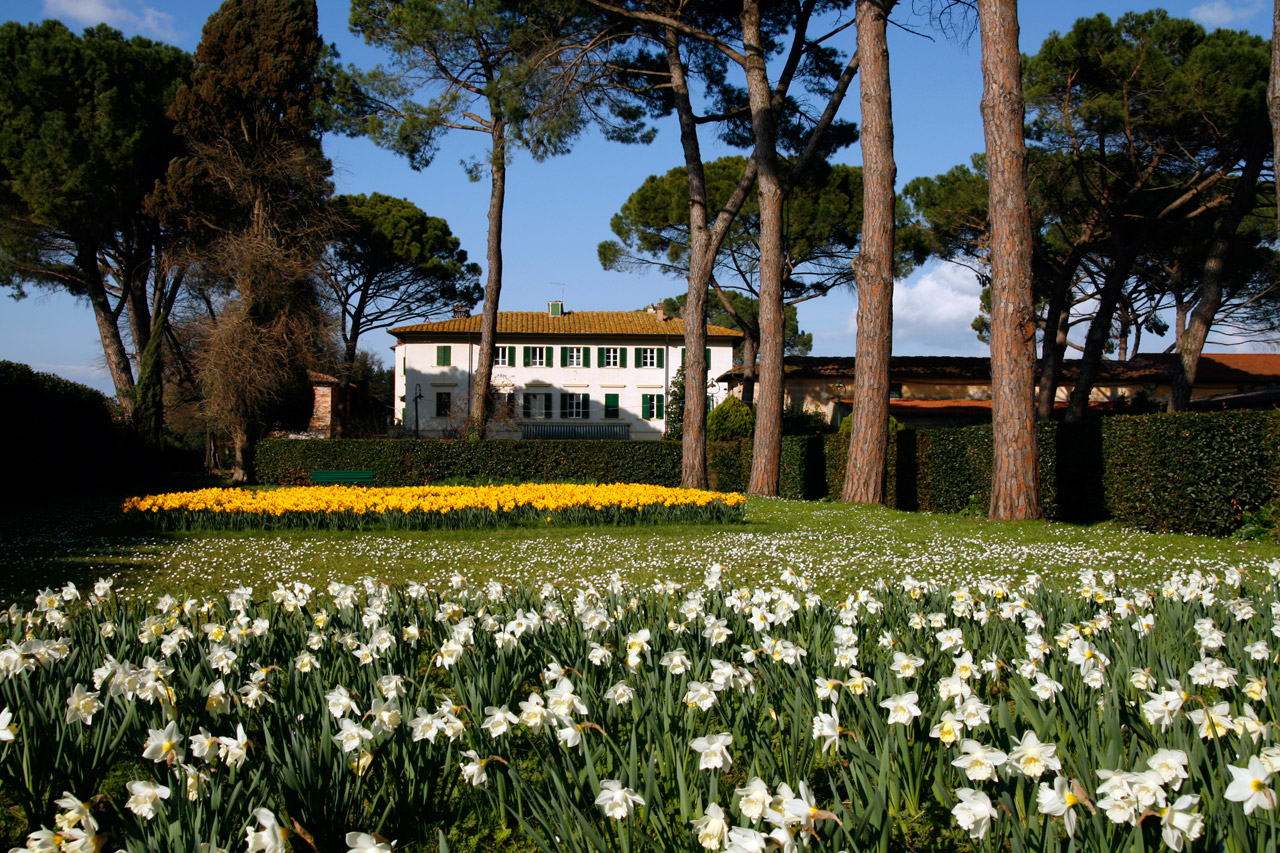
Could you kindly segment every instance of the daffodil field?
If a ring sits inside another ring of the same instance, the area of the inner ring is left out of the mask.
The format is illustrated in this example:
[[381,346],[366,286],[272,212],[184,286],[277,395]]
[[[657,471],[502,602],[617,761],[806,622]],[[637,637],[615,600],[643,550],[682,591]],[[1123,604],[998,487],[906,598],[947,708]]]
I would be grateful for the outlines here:
[[1148,589],[1119,589],[1109,573],[1090,573],[1056,588],[1033,578],[1016,586],[995,579],[946,588],[909,578],[825,601],[794,571],[757,589],[736,585],[715,565],[697,587],[661,582],[639,591],[620,580],[578,589],[473,587],[459,574],[445,590],[364,582],[235,589],[215,599],[125,601],[105,579],[90,589],[47,590],[0,616],[0,792],[27,820],[26,850],[378,851],[491,845],[519,850],[1074,850],[1274,850],[1280,835],[1272,775],[1280,766],[1274,694],[1280,614],[1271,570],[1179,573]]
[[126,519],[159,530],[275,530],[292,528],[355,530],[378,529],[463,529],[518,524],[628,524],[677,522],[741,522],[746,498],[740,495],[639,484],[584,485],[564,484],[521,484],[496,486],[437,486],[378,488],[343,486],[311,486],[261,490],[215,488],[131,498],[121,506]]

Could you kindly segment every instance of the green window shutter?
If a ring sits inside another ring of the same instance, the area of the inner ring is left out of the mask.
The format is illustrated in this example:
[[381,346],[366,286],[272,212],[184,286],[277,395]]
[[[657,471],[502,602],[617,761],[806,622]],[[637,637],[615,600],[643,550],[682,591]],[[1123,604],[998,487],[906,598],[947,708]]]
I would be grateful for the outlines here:
[[590,398],[589,394],[585,393],[582,396],[582,417],[585,419],[590,419]]
[[619,364],[620,368],[627,368],[627,348],[623,347],[619,347]]
[[554,347],[550,346],[544,347],[545,359],[545,366],[549,368],[554,367]]
[[543,417],[549,419],[552,417],[552,399],[553,395],[550,393],[546,393],[542,395],[544,399],[543,412]]
[[660,347],[656,349],[656,366],[659,368],[664,368],[665,347]]
[[686,363],[686,348],[682,346],[681,351],[681,357],[680,366],[684,367]]
[[650,419],[652,415],[652,404],[653,396],[646,394],[642,396],[642,419]]
[[568,354],[568,347],[560,347],[560,362],[562,366],[568,366],[569,359]]
[[437,346],[437,366],[451,366],[451,347],[447,346]]
[[643,365],[642,356],[642,348],[636,347],[634,350],[635,367],[640,367]]
[[619,394],[606,394],[604,405],[604,418],[609,419],[615,419],[619,417]]
[[527,346],[523,346],[523,366],[527,367],[531,366],[531,347]]
[[560,418],[563,419],[568,417],[568,393],[560,393]]
[[527,419],[531,417],[532,406],[531,401],[531,394],[525,393],[522,397],[522,416]]
[[606,363],[605,354],[605,347],[597,347],[597,361],[598,365],[603,367]]
[[508,346],[507,349],[508,354],[507,357],[507,363],[509,367],[514,367],[516,363],[515,356],[515,346]]
[[664,395],[660,394],[656,396],[656,418],[660,420],[664,418]]
[[583,346],[582,351],[583,367],[589,368],[591,366],[590,349],[591,348]]
[[708,346],[705,351],[705,355],[706,365],[709,370],[711,366],[711,350]]

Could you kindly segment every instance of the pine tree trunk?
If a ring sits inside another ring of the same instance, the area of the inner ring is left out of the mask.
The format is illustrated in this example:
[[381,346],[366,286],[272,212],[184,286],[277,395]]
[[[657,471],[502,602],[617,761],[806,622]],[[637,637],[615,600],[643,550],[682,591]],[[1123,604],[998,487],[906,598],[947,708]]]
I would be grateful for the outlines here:
[[854,263],[858,300],[856,355],[851,431],[842,501],[882,505],[885,500],[885,476],[888,441],[889,395],[889,366],[892,343],[892,321],[895,185],[896,167],[894,159],[889,57],[887,41],[887,17],[895,3],[884,0],[858,0],[856,14],[862,124],[861,143],[863,164],[864,210],[861,249]]
[[690,231],[690,257],[686,306],[683,310],[685,358],[684,369],[684,402],[682,444],[682,487],[704,489],[707,485],[706,433],[706,406],[707,366],[701,355],[706,347],[707,292],[713,270],[714,252],[710,250],[705,179],[695,116],[691,102],[684,67],[680,56],[678,35],[669,27],[664,33],[666,54],[679,123],[687,176]]
[[1060,381],[1062,361],[1065,355],[1070,318],[1070,296],[1076,271],[1083,256],[1083,251],[1077,246],[1071,253],[1056,277],[1046,312],[1046,327],[1044,331],[1037,402],[1037,420],[1048,420],[1052,418],[1057,391]]
[[979,0],[984,90],[982,108],[990,195],[992,299],[991,346],[993,436],[993,470],[989,517],[993,520],[1027,520],[1041,516],[1034,403],[1035,339],[1036,324],[1032,292],[1032,239],[1026,179],[1026,159],[1017,0]]
[[757,496],[776,496],[779,489],[783,387],[784,313],[782,294],[783,225],[782,219],[783,191],[777,155],[776,124],[767,70],[758,0],[744,0],[741,17],[746,58],[745,68],[757,167],[757,193],[759,213],[759,275],[760,373],[752,463],[748,493]]
[[1071,393],[1065,420],[1069,422],[1078,422],[1084,417],[1093,388],[1099,373],[1106,343],[1110,337],[1114,315],[1124,284],[1132,270],[1136,256],[1132,238],[1117,234],[1113,239],[1112,265],[1105,278],[1095,315],[1090,324],[1080,365],[1079,375]]
[[[1267,93],[1268,107],[1273,137],[1273,164],[1280,151],[1280,0],[1275,0],[1273,11],[1273,36],[1271,44],[1271,62],[1269,84]],[[1277,221],[1280,222],[1280,193],[1276,193]]]
[[1205,261],[1196,303],[1188,315],[1185,333],[1177,343],[1178,371],[1172,384],[1168,411],[1173,412],[1185,411],[1189,406],[1199,359],[1223,298],[1223,281],[1228,254],[1241,221],[1254,207],[1258,183],[1265,157],[1265,145],[1260,139],[1250,147],[1248,157],[1230,204],[1221,221]]
[[480,352],[472,388],[469,417],[468,437],[480,440],[485,439],[490,411],[491,387],[495,348],[497,320],[502,279],[502,233],[505,196],[505,170],[506,160],[505,121],[495,120],[492,130],[491,172],[491,198],[488,217],[487,265],[488,269],[481,320]]
[[116,316],[111,308],[99,265],[95,247],[87,244],[78,244],[74,263],[83,275],[87,296],[93,309],[108,369],[126,422],[132,423],[135,397],[135,384],[131,365],[116,320]]

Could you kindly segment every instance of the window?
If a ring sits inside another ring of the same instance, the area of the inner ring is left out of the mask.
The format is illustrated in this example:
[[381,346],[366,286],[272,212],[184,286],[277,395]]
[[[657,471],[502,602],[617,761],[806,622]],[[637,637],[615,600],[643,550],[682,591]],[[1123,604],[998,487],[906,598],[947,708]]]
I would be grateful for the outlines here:
[[560,418],[565,419],[587,419],[589,415],[589,398],[587,393],[561,393],[560,398]]
[[531,347],[527,346],[523,348],[523,362],[525,367],[553,367],[553,348],[549,347]]
[[451,346],[436,346],[436,366],[451,366]]
[[626,349],[621,347],[599,347],[597,351],[598,366],[602,367],[611,368],[624,368],[627,366]]
[[438,418],[446,418],[450,416],[451,412],[451,392],[437,392],[435,396],[435,416]]
[[515,367],[515,346],[499,346],[495,348],[494,367]]
[[590,367],[590,352],[589,348],[583,347],[561,347],[561,367]]
[[493,412],[497,414],[503,414],[509,416],[514,414],[514,394],[509,392],[499,392],[494,394],[493,399]]
[[636,365],[643,368],[660,368],[664,367],[664,350],[660,348],[650,347],[636,347]]
[[533,393],[525,392],[522,399],[522,416],[526,419],[545,419],[550,417],[551,411],[551,393]]
[[641,416],[643,420],[662,420],[664,417],[664,395],[660,394],[642,394]]
[[[710,369],[711,365],[711,348],[705,348],[705,360],[707,368]],[[681,366],[683,367],[685,363],[686,349],[682,347],[681,350]]]
[[603,417],[606,419],[617,419],[620,417],[619,394],[605,394],[604,410]]

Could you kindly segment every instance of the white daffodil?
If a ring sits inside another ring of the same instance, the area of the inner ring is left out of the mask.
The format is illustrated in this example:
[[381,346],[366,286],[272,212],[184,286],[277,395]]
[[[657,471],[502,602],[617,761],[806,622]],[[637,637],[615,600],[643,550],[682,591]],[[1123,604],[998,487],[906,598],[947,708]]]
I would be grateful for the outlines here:
[[732,763],[732,758],[729,754],[727,749],[733,742],[733,735],[727,732],[719,734],[711,735],[694,739],[690,744],[691,749],[700,754],[699,769],[727,769]]
[[601,807],[607,816],[616,820],[623,820],[630,816],[637,805],[644,806],[645,800],[630,788],[624,788],[619,780],[602,780],[600,783],[601,791],[594,803]]
[[725,818],[724,812],[718,804],[712,803],[706,806],[703,812],[703,817],[695,819],[691,821],[700,844],[704,848],[710,850],[723,850],[728,839],[729,826]]
[[1258,808],[1270,811],[1274,808],[1276,801],[1276,794],[1267,784],[1270,776],[1259,757],[1255,755],[1250,757],[1248,764],[1245,768],[1227,765],[1233,779],[1224,793],[1226,799],[1243,804],[1246,816]]
[[488,759],[481,759],[474,750],[467,750],[462,752],[462,756],[470,760],[461,766],[462,777],[474,787],[484,787],[487,782],[487,774],[486,767]]
[[891,725],[897,723],[908,725],[922,713],[918,705],[918,694],[913,691],[908,693],[894,695],[878,704],[889,711],[888,721]]
[[772,795],[763,780],[757,777],[753,777],[746,787],[735,789],[734,794],[740,797],[738,808],[740,812],[751,820],[759,820],[762,816],[772,800]]
[[1204,832],[1204,820],[1201,814],[1191,811],[1199,804],[1199,797],[1192,795],[1182,795],[1173,804],[1161,809],[1159,813],[1161,820],[1163,841],[1176,853],[1180,853],[1185,842],[1197,840]]
[[1183,750],[1174,750],[1162,748],[1147,759],[1147,767],[1159,774],[1164,784],[1168,784],[1175,791],[1181,787],[1182,781],[1189,778],[1188,769],[1189,758]]
[[955,791],[959,801],[951,811],[959,826],[967,831],[970,837],[974,839],[982,838],[988,830],[992,821],[999,817],[987,794],[973,789],[962,788]]
[[607,689],[604,695],[605,699],[612,701],[617,705],[621,705],[629,703],[635,696],[635,690],[624,682],[617,682]]
[[131,781],[125,784],[130,795],[126,803],[127,808],[139,816],[147,820],[154,818],[158,801],[168,799],[170,795],[170,788],[147,781]]
[[184,739],[182,735],[178,733],[176,721],[170,721],[163,730],[149,729],[142,756],[158,763],[162,761],[171,765],[183,759],[184,753],[180,745]]
[[716,682],[707,682],[689,681],[683,701],[687,707],[696,707],[704,711],[709,709],[716,703]]
[[1027,731],[1020,740],[1016,736],[1011,739],[1016,747],[1008,756],[1008,762],[1023,774],[1031,778],[1038,778],[1047,770],[1061,770],[1060,760],[1055,756],[1057,745],[1042,743],[1034,731]]
[[510,730],[512,726],[519,722],[519,718],[508,710],[508,706],[504,705],[499,707],[489,706],[485,707],[486,720],[481,724],[481,728],[489,731],[491,738],[497,739]]
[[341,722],[341,726],[338,734],[332,736],[332,740],[341,747],[344,753],[351,752],[362,748],[365,741],[372,740],[372,732],[367,728],[361,726],[355,721],[349,718],[344,718]]
[[99,692],[88,692],[83,684],[76,684],[67,702],[66,722],[79,722],[85,725],[91,725],[93,717],[103,709],[104,705],[99,699]]
[[961,756],[950,763],[963,770],[970,781],[983,781],[994,778],[996,768],[1004,764],[1008,759],[1008,755],[999,749],[986,746],[972,739],[964,739],[960,743]]
[[357,832],[348,832],[345,837],[345,842],[349,849],[346,853],[391,853],[392,845],[385,841],[381,841],[369,834]]
[[1040,783],[1037,793],[1038,808],[1041,813],[1063,818],[1068,837],[1073,837],[1076,825],[1077,817],[1073,809],[1080,801],[1071,783],[1064,776],[1057,776],[1052,786],[1047,783]]
[[274,814],[265,808],[259,808],[252,813],[262,829],[255,830],[251,825],[246,830],[246,839],[248,847],[248,853],[285,853],[285,842],[289,834],[288,830],[280,826]]

